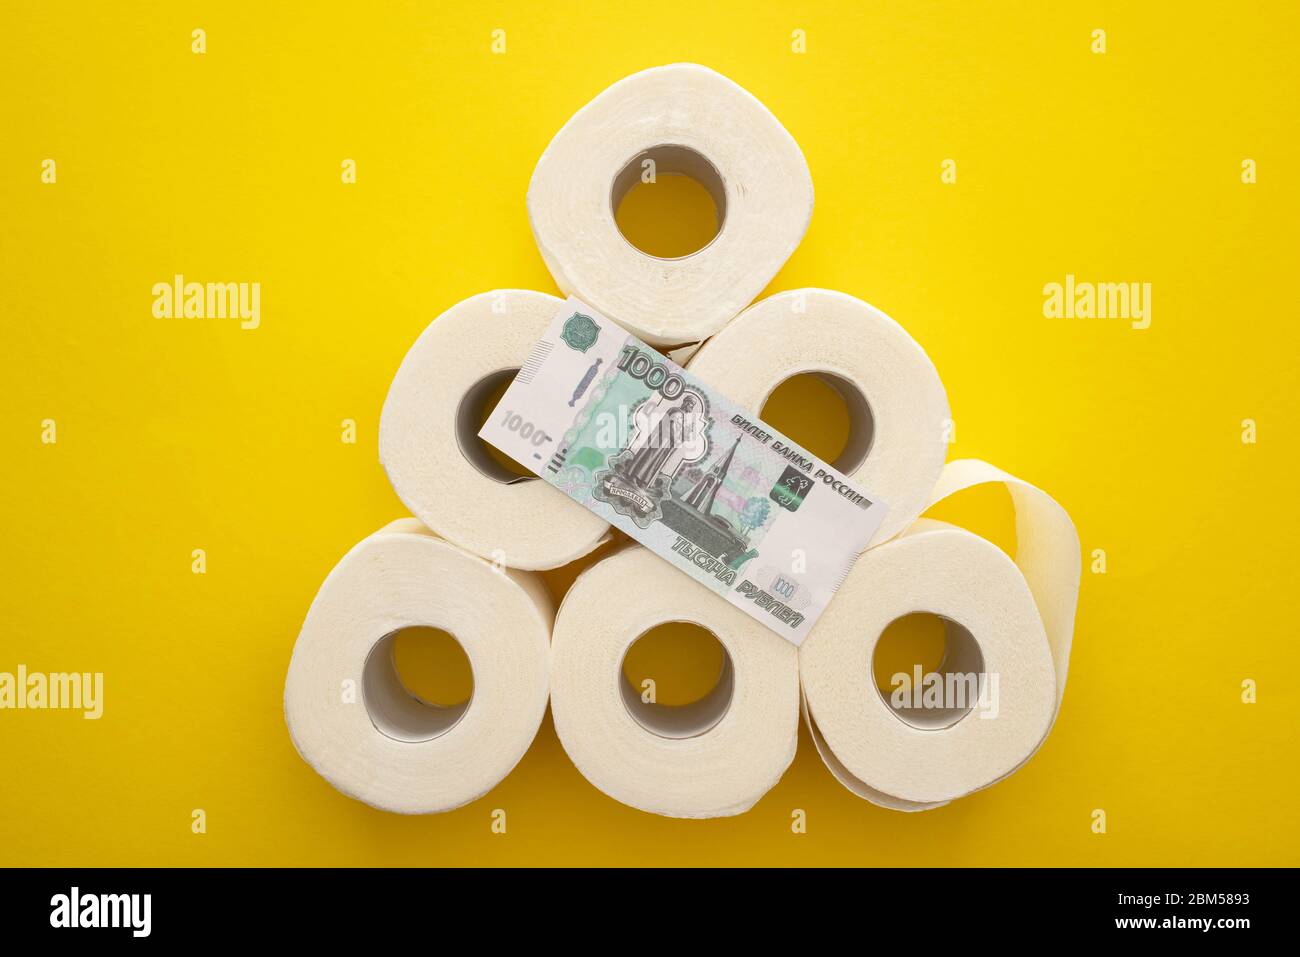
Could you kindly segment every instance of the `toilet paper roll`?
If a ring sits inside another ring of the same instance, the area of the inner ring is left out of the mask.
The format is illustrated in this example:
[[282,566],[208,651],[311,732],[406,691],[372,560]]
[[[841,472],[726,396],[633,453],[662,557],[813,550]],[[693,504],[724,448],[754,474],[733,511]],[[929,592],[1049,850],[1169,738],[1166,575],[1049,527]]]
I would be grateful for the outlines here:
[[[796,753],[799,709],[796,648],[641,546],[629,546],[584,570],[565,597],[557,617],[552,650],[552,711],[558,736],[576,767],[592,784],[615,799],[638,809],[673,817],[702,818],[732,815],[746,811],[779,780]],[[678,707],[646,704],[622,673],[623,660],[630,646],[653,626],[670,621],[691,621],[714,633],[727,655],[716,689],[697,703]]]
[[[996,482],[1008,486],[1015,511],[1017,545],[1014,563],[1004,552],[970,532],[924,518],[902,536],[867,552],[857,563],[832,604],[802,647],[800,661],[804,714],[817,749],[834,776],[855,793],[879,805],[905,811],[927,810],[1002,779],[1022,766],[1043,743],[1059,711],[1067,676],[1081,566],[1078,536],[1066,511],[1042,490],[979,460],[958,460],[945,467],[926,507],[974,485]],[[997,693],[963,716],[943,712],[929,715],[928,727],[909,725],[876,690],[871,665],[876,642],[888,623],[915,611],[929,611],[947,619],[947,660],[941,670],[960,672],[976,669],[997,678]],[[995,705],[996,717],[982,717]]]
[[921,514],[944,464],[950,419],[947,396],[934,364],[915,340],[897,323],[870,305],[844,293],[810,287],[774,295],[756,304],[700,347],[686,368],[743,406],[761,415],[762,406],[781,383],[798,374],[813,373],[841,394],[849,411],[850,431],[845,449],[831,465],[890,508],[872,540],[873,545],[896,536]]
[[[614,84],[575,114],[555,136],[536,166],[527,195],[530,220],[541,255],[561,290],[582,299],[654,346],[694,342],[714,333],[756,297],[782,267],[805,233],[812,213],[813,189],[808,167],[795,140],[757,99],[732,81],[699,64],[677,64],[641,71]],[[688,174],[710,192],[717,208],[719,233],[707,246],[683,258],[661,259],[638,250],[621,234],[614,215],[620,200],[650,168],[658,175]]]
[[[392,523],[356,545],[329,574],[311,606],[293,651],[285,686],[284,712],[293,743],[303,759],[340,792],[377,808],[402,813],[429,813],[451,810],[488,792],[519,762],[539,728],[547,704],[549,637],[554,607],[538,576],[511,570],[497,571],[488,563],[435,537],[413,518]],[[410,625],[440,628],[457,638],[469,659],[473,677],[473,693],[464,705],[443,708],[422,702],[403,687],[392,662],[393,635]]]
[[438,535],[480,556],[523,570],[558,567],[591,551],[605,539],[609,526],[589,511],[537,478],[517,475],[495,460],[477,435],[485,400],[511,380],[530,354],[562,301],[543,293],[519,290],[499,290],[470,297],[450,308],[427,327],[405,356],[394,378],[382,410],[379,434],[379,458],[397,495],[412,513]]

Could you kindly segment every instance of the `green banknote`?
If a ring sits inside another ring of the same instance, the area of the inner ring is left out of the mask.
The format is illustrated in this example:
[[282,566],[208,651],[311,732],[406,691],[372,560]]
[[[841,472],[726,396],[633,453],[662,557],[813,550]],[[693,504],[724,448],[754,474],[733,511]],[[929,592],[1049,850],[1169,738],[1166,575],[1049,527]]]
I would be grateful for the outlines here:
[[787,639],[800,644],[885,516],[886,505],[848,482],[844,476],[581,301],[571,298],[563,305],[478,435],[569,496]]

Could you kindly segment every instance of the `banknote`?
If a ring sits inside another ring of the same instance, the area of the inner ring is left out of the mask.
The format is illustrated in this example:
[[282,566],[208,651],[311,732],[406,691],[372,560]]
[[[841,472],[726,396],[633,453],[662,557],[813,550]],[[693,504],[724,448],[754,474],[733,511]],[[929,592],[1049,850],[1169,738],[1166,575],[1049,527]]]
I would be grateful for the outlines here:
[[734,605],[797,645],[802,642],[884,517],[887,505],[821,460],[578,299],[567,299],[483,426],[480,437]]

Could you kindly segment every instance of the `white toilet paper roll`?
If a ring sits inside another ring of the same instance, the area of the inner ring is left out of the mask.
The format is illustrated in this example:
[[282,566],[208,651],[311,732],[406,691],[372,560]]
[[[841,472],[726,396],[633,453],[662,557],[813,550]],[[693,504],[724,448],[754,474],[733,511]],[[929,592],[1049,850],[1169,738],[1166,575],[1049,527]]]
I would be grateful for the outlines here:
[[[795,140],[757,99],[732,81],[699,64],[676,64],[642,71],[615,83],[574,115],[556,135],[537,164],[528,191],[529,214],[538,247],[557,284],[567,294],[577,295],[654,346],[696,341],[716,332],[759,294],[790,256],[807,229],[813,206],[813,188],[806,162]],[[680,259],[661,259],[638,250],[622,234],[614,218],[619,201],[650,167],[657,176],[679,174],[691,176],[711,193],[717,210],[720,232],[706,247]]]
[[[404,813],[430,813],[452,809],[480,797],[503,779],[522,757],[539,728],[547,704],[549,636],[554,606],[539,578],[526,572],[496,572],[490,564],[435,537],[412,518],[392,523],[359,543],[331,571],[313,602],[293,651],[285,686],[285,716],[294,745],[306,762],[339,791],[380,809]],[[427,704],[408,692],[398,678],[392,658],[393,635],[410,625],[439,628],[454,636],[467,654],[473,675],[473,693],[464,705],[444,708]]]
[[[592,784],[615,799],[639,809],[673,817],[700,818],[734,815],[746,811],[778,781],[795,756],[799,708],[796,648],[641,546],[629,546],[586,569],[567,593],[557,617],[552,650],[552,711],[558,736],[576,767]],[[691,621],[713,632],[727,653],[722,674],[713,692],[694,704],[676,707],[645,703],[623,675],[622,664],[630,645],[654,626],[668,621]]]
[[549,569],[579,558],[601,543],[609,531],[605,522],[543,481],[515,474],[497,462],[477,436],[482,408],[494,391],[508,383],[528,358],[562,300],[542,293],[522,290],[499,290],[470,297],[450,308],[427,327],[405,356],[394,378],[382,410],[379,435],[379,458],[397,495],[416,517],[440,536],[483,557],[520,569]]
[[[1043,743],[1058,712],[1066,681],[1081,568],[1078,536],[1068,515],[1048,494],[980,460],[958,460],[946,466],[926,507],[974,485],[996,482],[1008,486],[1015,509],[1017,540],[1015,563],[998,548],[969,532],[924,518],[900,537],[867,552],[857,563],[832,604],[801,649],[804,713],[819,753],[837,779],[855,793],[879,805],[905,811],[928,810],[1001,779],[1021,767]],[[928,611],[947,619],[945,672],[982,672],[986,681],[996,675],[995,692],[964,716],[955,711],[897,712],[877,691],[870,666],[876,642],[889,622],[915,611]]]
[[[976,535],[942,523],[923,520],[898,539],[865,552],[800,651],[801,677],[811,719],[824,743],[844,770],[868,789],[909,803],[930,805],[948,801],[988,785],[1020,765],[1047,735],[1056,701],[1053,662],[1039,614],[1023,577],[1006,554]],[[980,685],[990,688],[987,710],[974,696],[958,702],[968,685],[954,685],[955,695],[933,711],[898,712],[876,688],[871,664],[879,637],[891,622],[915,611],[929,611],[973,635],[955,650],[963,660],[954,662],[954,625],[949,625],[946,660],[939,672],[979,676]],[[963,703],[971,708],[954,723],[944,727],[963,711]]]
[[810,287],[774,295],[754,305],[700,347],[687,365],[690,371],[757,415],[778,385],[799,374],[813,373],[841,394],[849,411],[850,433],[842,454],[831,464],[861,488],[887,503],[889,511],[871,543],[889,540],[909,525],[923,510],[943,466],[950,415],[946,393],[934,365],[919,344],[897,323],[870,305],[844,293]]

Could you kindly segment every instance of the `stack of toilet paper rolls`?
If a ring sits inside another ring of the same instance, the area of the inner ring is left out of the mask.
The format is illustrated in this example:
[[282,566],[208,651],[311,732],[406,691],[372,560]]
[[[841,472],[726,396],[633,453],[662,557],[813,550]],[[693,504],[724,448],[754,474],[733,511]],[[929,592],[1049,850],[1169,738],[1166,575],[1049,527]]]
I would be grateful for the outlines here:
[[[476,438],[482,406],[524,364],[562,300],[542,292],[497,289],[459,302],[430,324],[406,353],[382,408],[378,456],[391,484],[413,516],[382,528],[349,551],[321,585],[294,648],[285,687],[286,722],[300,755],[338,790],[378,808],[411,814],[450,810],[483,795],[510,772],[535,738],[549,700],[559,740],[579,771],[599,790],[632,807],[673,817],[704,818],[743,813],[777,783],[795,755],[801,715],[826,766],[851,791],[882,807],[913,811],[933,808],[994,783],[1030,759],[1053,725],[1064,690],[1080,573],[1079,542],[1069,515],[1044,492],[979,460],[944,462],[951,414],[938,372],[918,343],[890,317],[850,295],[821,289],[794,290],[751,304],[798,245],[810,220],[814,193],[798,144],[766,108],[737,84],[700,65],[680,64],[640,72],[615,84],[574,115],[541,155],[527,195],[530,220],[541,255],[558,285],[660,349],[702,343],[681,353],[693,374],[756,413],[785,379],[812,373],[843,396],[850,418],[849,440],[834,467],[890,505],[886,519],[801,647],[796,647],[637,544],[627,543],[582,571],[556,611],[537,572],[575,562],[611,538],[607,524],[554,488],[504,467]],[[938,615],[948,628],[943,672],[976,674],[981,702],[995,690],[998,708],[899,708],[877,690],[872,665],[877,642],[891,622],[918,611]],[[649,161],[660,175],[688,174],[711,192],[718,215],[718,234],[703,250],[678,259],[658,259],[638,250],[619,232],[614,210]],[[639,638],[660,623],[695,622],[716,636],[726,654],[714,691],[689,706],[648,704],[623,676],[624,657]],[[469,660],[475,689],[464,705],[444,709],[415,698],[398,680],[392,656],[395,634],[412,625],[440,628],[457,637]],[[966,530],[920,517],[929,507],[965,488],[1004,483],[1016,508],[1015,558]]]

